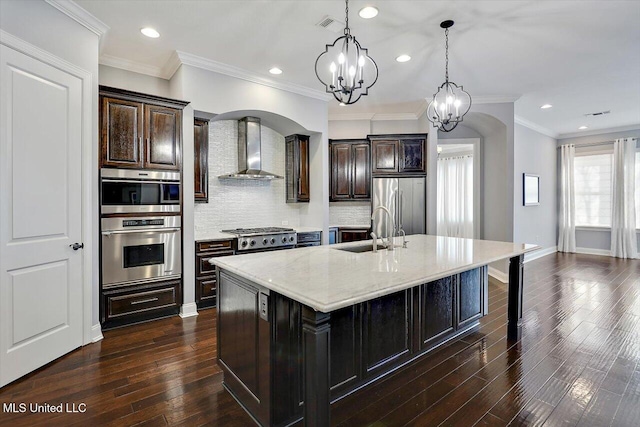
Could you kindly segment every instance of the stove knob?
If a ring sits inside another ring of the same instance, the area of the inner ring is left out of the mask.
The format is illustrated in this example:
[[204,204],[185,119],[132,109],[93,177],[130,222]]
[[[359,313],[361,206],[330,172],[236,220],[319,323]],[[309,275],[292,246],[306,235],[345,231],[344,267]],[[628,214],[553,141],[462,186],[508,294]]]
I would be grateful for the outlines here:
[[275,244],[275,238],[271,238],[270,241],[271,244]]
[[289,239],[290,242],[294,242],[295,238],[296,237],[291,236]]
[[242,247],[246,247],[247,245],[247,241],[245,240],[246,241],[242,241],[241,244]]
[[285,236],[283,237],[282,238],[282,243],[286,243],[287,241],[287,237]]
[[251,240],[250,242],[250,246],[254,246],[256,243],[256,241],[255,240]]
[[267,237],[266,239],[265,237],[262,242],[264,244],[262,245],[267,245],[268,241]]

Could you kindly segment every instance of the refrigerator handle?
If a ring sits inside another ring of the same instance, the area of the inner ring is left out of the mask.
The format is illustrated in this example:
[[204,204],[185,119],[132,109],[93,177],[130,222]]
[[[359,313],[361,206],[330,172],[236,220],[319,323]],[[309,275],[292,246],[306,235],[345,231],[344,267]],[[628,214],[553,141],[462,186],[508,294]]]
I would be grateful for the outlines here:
[[401,189],[399,192],[398,213],[398,232],[403,229],[403,205],[404,197],[403,192]]

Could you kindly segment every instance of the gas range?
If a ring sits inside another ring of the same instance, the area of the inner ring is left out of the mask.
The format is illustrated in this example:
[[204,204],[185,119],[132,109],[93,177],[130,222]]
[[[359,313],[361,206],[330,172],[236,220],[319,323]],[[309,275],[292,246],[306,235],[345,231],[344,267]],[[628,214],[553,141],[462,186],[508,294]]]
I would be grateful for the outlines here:
[[265,227],[263,228],[240,228],[229,230],[220,230],[223,232],[236,235],[238,239],[238,244],[237,248],[238,252],[250,251],[254,252],[281,249],[294,248],[297,242],[296,232],[293,228],[271,227]]

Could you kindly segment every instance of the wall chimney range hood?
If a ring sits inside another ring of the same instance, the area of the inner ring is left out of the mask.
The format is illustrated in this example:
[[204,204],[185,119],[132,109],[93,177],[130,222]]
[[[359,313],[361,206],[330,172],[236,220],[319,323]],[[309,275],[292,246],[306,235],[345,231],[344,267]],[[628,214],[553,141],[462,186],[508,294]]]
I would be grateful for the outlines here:
[[262,170],[261,165],[261,136],[260,119],[255,117],[246,117],[238,121],[238,172],[230,174],[220,175],[218,179],[243,179],[264,180],[281,179],[284,177]]

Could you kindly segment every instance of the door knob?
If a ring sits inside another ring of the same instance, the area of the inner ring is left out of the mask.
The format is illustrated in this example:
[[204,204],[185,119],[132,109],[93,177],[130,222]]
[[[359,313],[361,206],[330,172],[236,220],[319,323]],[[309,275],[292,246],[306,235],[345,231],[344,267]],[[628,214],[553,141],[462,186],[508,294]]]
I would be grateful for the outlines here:
[[77,243],[77,242],[69,246],[73,248],[73,250],[76,250],[84,248],[84,244],[82,243]]

